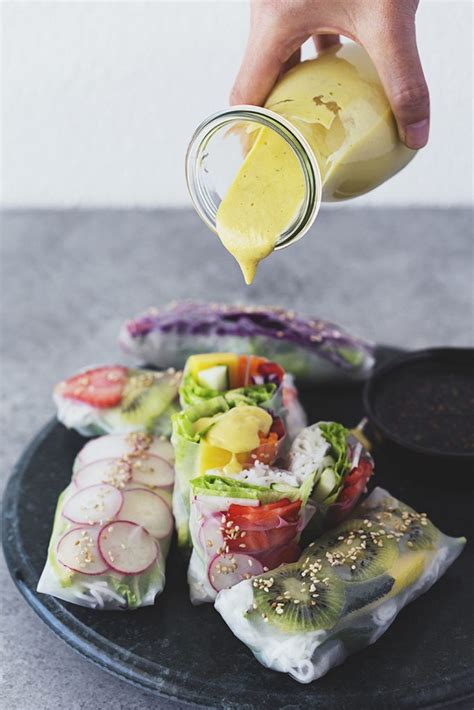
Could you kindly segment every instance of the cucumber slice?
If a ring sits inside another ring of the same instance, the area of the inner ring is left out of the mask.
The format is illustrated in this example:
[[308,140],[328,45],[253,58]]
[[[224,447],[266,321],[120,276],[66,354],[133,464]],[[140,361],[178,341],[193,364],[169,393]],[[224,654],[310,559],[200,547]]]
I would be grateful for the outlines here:
[[337,483],[337,480],[335,472],[332,468],[326,468],[321,475],[321,476],[316,484],[314,492],[312,497],[317,501],[320,502],[324,501],[331,493],[334,489]]
[[221,392],[225,391],[229,389],[228,378],[228,368],[224,365],[219,365],[204,370],[198,373],[197,378],[200,385]]

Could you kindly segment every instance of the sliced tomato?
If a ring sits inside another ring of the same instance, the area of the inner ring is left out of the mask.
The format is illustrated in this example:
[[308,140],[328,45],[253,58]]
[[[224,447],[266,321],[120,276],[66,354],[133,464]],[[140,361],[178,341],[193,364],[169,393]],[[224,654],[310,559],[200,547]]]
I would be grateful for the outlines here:
[[368,481],[373,472],[373,466],[370,460],[364,459],[360,459],[358,466],[351,470],[347,476],[345,481],[345,485],[349,486],[353,485],[362,479],[366,482]]
[[86,403],[97,408],[107,408],[116,406],[120,403],[128,375],[127,368],[119,366],[105,366],[89,370],[72,377],[59,384],[57,390],[61,396]]
[[251,553],[268,551],[274,548],[285,546],[295,538],[298,532],[298,527],[296,523],[292,523],[281,527],[277,527],[263,530],[240,530],[240,534],[231,539],[226,539],[225,543],[231,552],[238,552]]
[[[266,506],[247,506],[236,504],[231,504],[227,512],[227,517],[232,520],[236,516],[247,515],[251,515],[253,510],[259,510]],[[267,504],[272,506],[275,504]]]
[[234,539],[226,539],[225,544],[231,552],[236,552],[251,553],[263,551],[269,549],[269,543],[266,531],[242,531],[246,533]]
[[266,508],[270,510],[274,508],[277,508],[288,505],[290,503],[289,499],[285,498],[282,499],[271,503],[265,504]]
[[274,569],[280,565],[286,563],[291,563],[297,561],[301,554],[301,550],[299,546],[296,542],[289,542],[286,546],[280,547],[258,555],[258,558],[262,565],[270,570]]
[[280,527],[271,529],[267,531],[268,545],[269,548],[274,548],[285,545],[292,541],[296,536],[298,532],[298,528],[297,523],[293,523]]
[[[242,530],[250,531],[267,530],[278,525],[280,520],[278,515],[272,510],[263,510],[259,516],[248,514],[243,515],[229,514],[226,516],[227,520],[238,526]],[[262,506],[263,509],[266,506]]]
[[301,500],[291,502],[287,499],[281,499],[280,501],[256,507],[246,506],[231,504],[226,516],[227,521],[231,521],[234,525],[238,525],[241,530],[253,530],[261,528],[269,529],[280,525],[281,519],[287,522],[292,523],[297,521],[301,507]]
[[[283,505],[279,507],[274,507],[272,511],[288,522],[295,522],[298,520],[299,514],[301,507],[301,500],[297,500],[293,502],[288,502]],[[280,501],[281,504],[284,501]]]
[[343,488],[335,504],[331,506],[328,512],[328,521],[330,525],[336,524],[344,520],[354,507],[362,494],[373,472],[373,466],[372,462],[366,459],[361,459],[358,466],[353,469],[346,477]]

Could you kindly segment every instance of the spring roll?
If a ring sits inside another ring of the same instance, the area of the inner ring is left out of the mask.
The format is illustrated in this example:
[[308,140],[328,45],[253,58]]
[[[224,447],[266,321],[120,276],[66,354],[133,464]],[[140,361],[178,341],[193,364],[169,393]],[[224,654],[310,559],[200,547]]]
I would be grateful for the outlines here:
[[193,547],[188,573],[191,601],[196,604],[213,601],[219,591],[234,585],[243,579],[248,579],[283,563],[297,560],[300,555],[299,536],[314,509],[306,506],[313,483],[313,474],[305,480],[287,471],[257,462],[251,467],[226,477],[217,469],[191,481],[191,500],[190,529]]
[[95,436],[104,434],[143,431],[166,436],[171,436],[171,416],[179,410],[178,401],[178,391],[182,374],[171,368],[164,372],[128,368],[121,366],[102,366],[87,369],[56,385],[53,392],[53,398],[57,408],[57,418],[68,428],[73,428],[84,436]]
[[355,516],[317,540],[304,551],[298,562],[286,565],[221,591],[216,599],[215,606],[235,635],[245,643],[264,666],[290,675],[302,684],[319,678],[351,654],[375,642],[389,627],[403,607],[432,586],[461,553],[466,539],[448,537],[439,531],[423,513],[419,514],[378,487],[355,511]]
[[179,545],[190,545],[189,527],[188,523],[190,511],[190,481],[218,468],[224,476],[234,474],[258,461],[271,465],[284,455],[286,442],[286,430],[283,420],[258,406],[242,403],[232,407],[222,395],[189,407],[173,417],[173,431],[171,440],[175,450],[176,481],[173,496],[173,510],[177,527]]
[[298,379],[320,383],[326,380],[338,380],[342,377],[364,379],[369,375],[374,363],[373,348],[371,344],[353,336],[334,324],[320,319],[301,317],[294,312],[275,307],[210,304],[184,301],[173,303],[162,308],[152,308],[144,314],[123,324],[118,341],[123,349],[144,363],[165,367],[169,366],[182,367],[189,356],[196,352],[208,353],[223,350],[238,353],[247,353],[265,357],[279,364]]
[[348,516],[365,490],[368,482],[374,471],[374,461],[361,442],[342,425],[335,422],[318,422],[302,430],[291,445],[288,458],[288,469],[294,473],[314,474],[314,487],[310,497],[316,511],[305,533],[312,539],[321,534],[324,529],[338,524]]
[[77,457],[71,482],[59,497],[45,566],[37,587],[38,591],[78,605],[98,609],[132,609],[153,604],[156,597],[163,590],[165,582],[165,563],[173,529],[171,502],[174,477],[172,450],[170,444],[145,434],[103,436],[88,443]]

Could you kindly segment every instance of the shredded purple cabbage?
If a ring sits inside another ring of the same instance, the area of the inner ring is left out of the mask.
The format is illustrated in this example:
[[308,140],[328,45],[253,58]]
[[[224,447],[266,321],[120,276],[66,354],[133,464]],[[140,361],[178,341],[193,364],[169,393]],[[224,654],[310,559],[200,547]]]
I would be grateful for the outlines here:
[[132,339],[141,339],[151,332],[172,333],[185,336],[204,335],[247,337],[254,337],[258,336],[283,341],[309,350],[345,369],[354,369],[351,359],[344,351],[356,352],[364,357],[373,358],[373,344],[351,336],[335,324],[319,319],[301,317],[293,311],[275,307],[211,304],[189,301],[179,301],[160,308],[151,308],[145,314],[127,322],[124,327]]

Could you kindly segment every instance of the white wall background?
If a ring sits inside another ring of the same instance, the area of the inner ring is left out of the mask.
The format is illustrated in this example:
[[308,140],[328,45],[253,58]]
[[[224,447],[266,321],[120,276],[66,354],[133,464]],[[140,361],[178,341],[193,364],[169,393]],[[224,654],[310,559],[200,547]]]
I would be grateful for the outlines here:
[[[246,39],[248,22],[247,2],[225,0],[205,1],[160,0],[153,2],[3,2],[2,7],[2,144],[3,206],[176,206],[189,204],[183,174],[183,158],[189,136],[201,118],[225,105]],[[472,202],[472,4],[470,0],[422,0],[418,15],[419,45],[432,95],[432,131],[430,144],[404,172],[366,197],[359,198],[357,204],[397,205],[402,204],[458,205]]]

